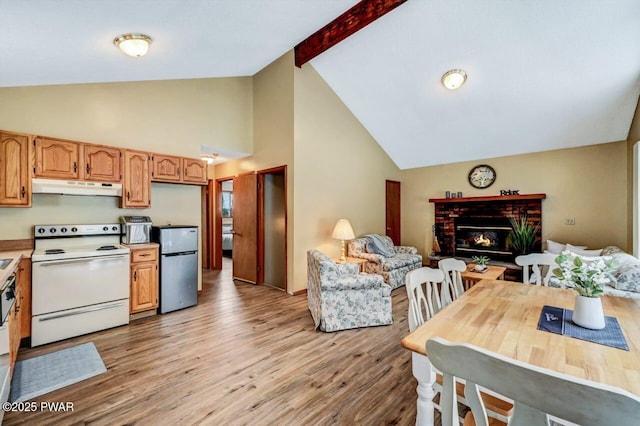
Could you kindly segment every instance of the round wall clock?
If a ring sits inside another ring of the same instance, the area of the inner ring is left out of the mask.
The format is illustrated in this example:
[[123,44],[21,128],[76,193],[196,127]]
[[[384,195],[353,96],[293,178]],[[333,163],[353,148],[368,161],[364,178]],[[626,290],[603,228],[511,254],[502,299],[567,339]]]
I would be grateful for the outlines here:
[[473,187],[482,189],[487,188],[492,185],[495,181],[496,177],[496,173],[494,169],[488,165],[484,164],[473,167],[469,173],[468,178],[469,182]]

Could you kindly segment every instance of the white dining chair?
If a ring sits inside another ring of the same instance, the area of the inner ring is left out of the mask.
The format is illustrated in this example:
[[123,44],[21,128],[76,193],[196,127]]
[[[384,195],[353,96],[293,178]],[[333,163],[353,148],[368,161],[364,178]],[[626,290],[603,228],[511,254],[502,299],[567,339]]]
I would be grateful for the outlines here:
[[438,263],[439,269],[444,273],[444,280],[441,292],[441,302],[442,308],[446,307],[464,293],[464,286],[461,273],[465,271],[467,267],[464,261],[453,258],[447,258],[439,261]]
[[438,287],[442,282],[444,278],[442,271],[428,267],[422,267],[413,270],[407,273],[405,279],[405,285],[408,297],[409,304],[408,315],[409,329],[411,333],[419,326],[434,315],[441,310],[439,291]]
[[486,426],[492,424],[488,419],[485,405],[482,400],[478,386],[482,386],[513,399],[514,403],[513,416],[509,422],[509,426],[549,425],[549,416],[585,426],[596,425],[637,426],[640,416],[640,398],[622,389],[570,376],[522,362],[466,344],[453,343],[439,337],[433,337],[426,342],[426,350],[431,363],[443,372],[443,389],[440,402],[443,426],[457,426],[458,420],[455,387],[456,379],[464,379],[466,383],[465,395],[472,412],[472,417],[468,415],[464,424]]
[[[405,285],[407,292],[409,304],[408,313],[409,330],[412,332],[426,321],[433,317],[440,309],[440,300],[438,287],[444,282],[444,273],[440,270],[427,267],[422,267],[411,271],[405,276]],[[508,422],[513,406],[510,401],[505,401],[495,396],[483,392],[482,397],[486,405],[490,417]],[[436,370],[436,380],[433,385],[435,394],[441,393],[443,378],[441,373]],[[464,394],[465,385],[462,381],[457,384],[458,401],[466,405]],[[439,403],[433,403],[435,408],[440,411]],[[460,423],[464,420],[460,418]]]
[[536,285],[541,285],[548,286],[549,280],[553,274],[552,272],[554,268],[558,266],[555,261],[557,255],[545,253],[532,253],[532,254],[517,256],[515,260],[515,263],[523,268],[523,282],[528,284],[532,283],[532,277]]

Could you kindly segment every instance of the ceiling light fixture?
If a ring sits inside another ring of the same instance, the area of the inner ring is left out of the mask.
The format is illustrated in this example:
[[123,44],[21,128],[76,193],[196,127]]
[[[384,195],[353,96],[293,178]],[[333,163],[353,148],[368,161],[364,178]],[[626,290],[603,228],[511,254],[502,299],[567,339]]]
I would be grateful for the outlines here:
[[201,160],[205,161],[209,164],[213,164],[217,158],[218,158],[219,154],[215,153],[211,154],[204,154],[201,156]]
[[129,33],[118,36],[112,41],[122,52],[129,56],[136,57],[144,56],[149,51],[149,46],[152,40],[148,35],[133,33]]
[[443,85],[449,90],[453,90],[457,89],[463,85],[466,80],[467,76],[464,70],[457,69],[453,69],[448,71],[443,75],[441,80]]

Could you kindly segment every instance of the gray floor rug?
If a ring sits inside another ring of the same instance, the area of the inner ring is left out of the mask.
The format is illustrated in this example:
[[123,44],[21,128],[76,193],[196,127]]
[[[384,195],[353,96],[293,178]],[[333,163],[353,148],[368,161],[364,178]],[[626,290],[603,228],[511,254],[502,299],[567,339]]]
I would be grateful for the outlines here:
[[106,372],[106,368],[94,344],[90,342],[84,344],[17,362],[15,366],[11,387],[10,402],[26,401],[55,390]]

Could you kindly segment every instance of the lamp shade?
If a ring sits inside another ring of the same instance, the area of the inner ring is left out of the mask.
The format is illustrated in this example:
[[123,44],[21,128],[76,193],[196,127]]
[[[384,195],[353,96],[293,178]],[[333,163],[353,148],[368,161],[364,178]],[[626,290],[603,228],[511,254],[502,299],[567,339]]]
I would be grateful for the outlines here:
[[339,219],[335,226],[332,234],[332,238],[340,240],[350,240],[355,238],[354,232],[350,223],[347,219]]

